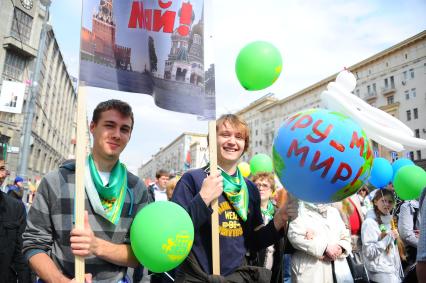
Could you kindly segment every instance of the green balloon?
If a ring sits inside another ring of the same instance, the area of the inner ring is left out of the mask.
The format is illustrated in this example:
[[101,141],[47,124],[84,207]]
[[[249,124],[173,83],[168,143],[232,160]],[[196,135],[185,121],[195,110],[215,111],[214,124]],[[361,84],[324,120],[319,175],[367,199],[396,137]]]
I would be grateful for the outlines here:
[[264,154],[255,154],[257,155],[253,156],[250,162],[250,170],[252,174],[253,175],[260,172],[273,172],[273,165],[272,160],[268,155]]
[[132,250],[139,262],[149,270],[156,273],[160,273],[168,271],[178,266],[188,255],[191,249],[194,238],[194,229],[192,221],[188,213],[182,207],[175,203],[167,201],[159,201],[150,204],[143,208],[136,216],[131,227],[130,236]]
[[396,194],[403,200],[413,200],[418,198],[422,192],[422,191],[426,186],[426,171],[420,167],[415,165],[406,165],[398,170],[395,176],[393,183]]
[[239,53],[236,62],[236,72],[238,79],[243,87],[247,90],[260,90],[270,86],[277,80],[281,72],[282,66],[282,59],[279,50],[273,45],[267,42],[261,41],[256,41],[246,45]]

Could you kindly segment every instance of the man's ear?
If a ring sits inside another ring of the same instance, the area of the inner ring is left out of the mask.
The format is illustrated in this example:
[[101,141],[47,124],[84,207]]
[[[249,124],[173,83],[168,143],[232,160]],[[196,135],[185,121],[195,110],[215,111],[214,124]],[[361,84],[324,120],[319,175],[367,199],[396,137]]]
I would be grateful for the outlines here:
[[89,130],[91,134],[92,133],[93,135],[93,131],[96,125],[92,120],[89,126]]

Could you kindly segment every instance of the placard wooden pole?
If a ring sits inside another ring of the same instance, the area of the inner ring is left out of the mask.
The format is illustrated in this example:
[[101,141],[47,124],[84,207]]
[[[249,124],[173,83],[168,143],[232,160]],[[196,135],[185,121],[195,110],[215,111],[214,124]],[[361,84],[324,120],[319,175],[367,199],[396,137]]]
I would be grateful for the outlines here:
[[[219,226],[218,205],[218,201],[216,198],[211,204],[213,211],[211,216],[212,234],[212,258],[213,274],[220,275],[220,257],[219,234]],[[208,129],[209,135],[209,146],[210,168],[210,174],[217,174],[217,151],[216,128],[216,121],[209,121],[209,125]]]
[[[85,165],[86,153],[86,132],[87,128],[86,121],[86,87],[78,87],[77,104],[77,120],[76,143],[76,158],[75,181],[75,228],[84,229],[84,222],[85,200],[84,193],[85,195],[84,180]],[[77,283],[84,283],[85,267],[85,262],[83,257],[77,256],[75,258],[75,279]]]

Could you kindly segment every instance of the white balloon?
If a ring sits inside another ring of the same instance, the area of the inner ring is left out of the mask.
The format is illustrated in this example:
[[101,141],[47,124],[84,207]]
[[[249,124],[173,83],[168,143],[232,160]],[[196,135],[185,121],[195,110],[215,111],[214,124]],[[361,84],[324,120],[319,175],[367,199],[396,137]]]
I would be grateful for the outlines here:
[[348,94],[336,83],[330,82],[327,87],[329,91],[338,93],[339,95],[343,96],[356,106],[358,111],[363,112],[363,115],[368,116],[368,118],[374,121],[383,125],[397,130],[402,131],[411,136],[415,136],[412,130],[402,122],[396,118],[389,114],[385,112],[370,105],[360,98],[352,94]]
[[348,70],[344,70],[339,73],[336,78],[336,83],[337,83],[343,87],[346,91],[350,92],[354,90],[356,86],[356,79],[354,75],[349,71]]
[[[334,99],[333,94],[327,91],[324,91],[321,96],[322,101],[323,101],[328,109],[332,109],[341,112],[350,117],[356,122],[361,125],[362,125],[362,121],[358,121],[357,117],[352,117],[352,115],[346,112],[346,107],[342,106],[339,100]],[[405,148],[400,144],[392,141],[388,139],[382,137],[369,128],[369,125],[361,126],[368,137],[374,140],[378,143],[384,145],[389,148],[395,151],[401,151]]]
[[379,144],[385,145],[388,148],[393,150],[394,151],[399,152],[404,150],[405,149],[403,145],[397,142],[395,142],[382,136],[378,135],[374,132],[368,131],[364,129],[366,133],[366,135]]
[[[369,119],[354,107],[342,96],[333,92],[328,91],[324,91],[321,96],[322,98],[330,108],[341,112],[347,115],[357,122],[366,131],[367,135],[373,133],[377,136],[383,137],[382,144],[390,148],[400,148],[396,143],[409,146],[415,148],[426,148],[426,140],[416,138],[409,136],[405,133],[398,129],[390,128],[385,125],[379,124]],[[386,139],[391,142],[392,143],[386,142]]]
[[336,82],[328,83],[327,90],[322,92],[321,99],[328,109],[339,111],[355,120],[364,130],[367,135],[374,140],[379,143],[386,146],[391,149],[398,151],[404,150],[404,146],[414,148],[426,148],[426,140],[413,137],[414,133],[411,129],[399,120],[387,113],[370,105],[361,99],[353,95],[351,92],[356,86],[356,78],[351,72],[344,70],[337,75]]

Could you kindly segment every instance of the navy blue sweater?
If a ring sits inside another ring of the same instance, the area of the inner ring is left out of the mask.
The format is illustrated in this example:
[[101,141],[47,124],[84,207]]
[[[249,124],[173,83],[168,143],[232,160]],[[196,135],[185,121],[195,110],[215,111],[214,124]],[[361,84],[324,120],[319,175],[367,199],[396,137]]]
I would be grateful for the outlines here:
[[[242,221],[223,194],[218,198],[219,208],[219,219],[221,274],[225,276],[230,274],[243,264],[247,250],[254,251],[267,247],[278,241],[284,234],[283,230],[277,231],[274,226],[272,221],[267,225],[262,227],[255,232],[255,228],[263,224],[260,208],[260,195],[254,184],[250,181],[245,179],[248,188],[249,196],[248,216],[246,221]],[[199,193],[200,192],[203,180],[207,177],[206,171],[202,168],[189,171],[184,174],[177,184],[173,194],[172,201],[176,202],[186,209],[193,221],[195,233],[192,251],[197,259],[200,266],[206,274],[212,274],[211,229],[211,215],[213,211],[210,207],[206,206]]]

